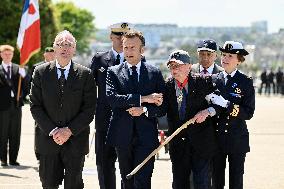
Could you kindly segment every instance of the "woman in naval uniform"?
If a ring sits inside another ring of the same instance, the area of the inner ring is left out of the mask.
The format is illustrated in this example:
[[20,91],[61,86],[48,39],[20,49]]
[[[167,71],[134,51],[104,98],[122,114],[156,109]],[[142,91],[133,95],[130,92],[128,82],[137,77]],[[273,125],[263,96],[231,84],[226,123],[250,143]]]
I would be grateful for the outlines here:
[[212,104],[221,104],[226,110],[221,113],[218,117],[215,130],[220,151],[213,159],[213,183],[214,189],[223,189],[225,184],[225,176],[226,160],[228,157],[229,167],[229,189],[243,189],[243,178],[246,153],[250,151],[249,140],[249,133],[247,127],[246,120],[252,119],[255,108],[255,91],[253,85],[253,80],[249,77],[242,73],[237,69],[238,65],[245,61],[244,55],[245,56],[249,54],[243,47],[241,43],[233,41],[226,41],[223,47],[219,47],[221,54],[221,63],[224,70],[217,76],[222,80],[217,80],[216,84],[221,94],[210,94],[209,97]]

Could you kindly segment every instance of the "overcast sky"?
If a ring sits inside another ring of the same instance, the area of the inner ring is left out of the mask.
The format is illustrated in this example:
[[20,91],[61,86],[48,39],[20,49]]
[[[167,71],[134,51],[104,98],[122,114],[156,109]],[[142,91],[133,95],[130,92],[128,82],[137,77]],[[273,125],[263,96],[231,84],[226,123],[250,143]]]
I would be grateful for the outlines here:
[[[64,0],[67,1],[73,1],[78,6],[87,9],[93,13],[95,17],[95,24],[97,28],[105,28],[113,23],[124,21],[127,21],[133,23],[143,23],[147,24],[152,23],[164,23],[177,24],[180,26],[250,26],[250,23],[254,21],[267,20],[268,22],[269,32],[277,32],[281,27],[284,28],[284,0],[214,0],[143,0],[139,1],[131,0]],[[57,2],[63,0],[52,0]]]

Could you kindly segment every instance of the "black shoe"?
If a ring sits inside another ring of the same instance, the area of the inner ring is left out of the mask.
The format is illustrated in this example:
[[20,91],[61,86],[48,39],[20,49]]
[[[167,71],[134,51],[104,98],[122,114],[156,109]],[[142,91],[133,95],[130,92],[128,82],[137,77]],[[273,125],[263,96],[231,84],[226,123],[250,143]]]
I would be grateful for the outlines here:
[[16,162],[10,162],[9,164],[12,166],[20,166],[20,164],[19,163],[15,161]]
[[4,166],[2,167],[7,166],[8,166],[7,162],[5,161],[1,161],[1,166]]

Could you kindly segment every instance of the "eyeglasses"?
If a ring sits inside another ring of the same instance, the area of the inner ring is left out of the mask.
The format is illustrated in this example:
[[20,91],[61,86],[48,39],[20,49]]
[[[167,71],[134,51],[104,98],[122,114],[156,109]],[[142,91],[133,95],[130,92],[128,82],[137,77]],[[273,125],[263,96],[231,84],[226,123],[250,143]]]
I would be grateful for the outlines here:
[[61,43],[59,44],[55,44],[60,48],[74,48],[75,47],[74,44],[70,43]]
[[182,67],[184,64],[172,64],[168,65],[168,68],[172,70],[174,69],[178,69]]

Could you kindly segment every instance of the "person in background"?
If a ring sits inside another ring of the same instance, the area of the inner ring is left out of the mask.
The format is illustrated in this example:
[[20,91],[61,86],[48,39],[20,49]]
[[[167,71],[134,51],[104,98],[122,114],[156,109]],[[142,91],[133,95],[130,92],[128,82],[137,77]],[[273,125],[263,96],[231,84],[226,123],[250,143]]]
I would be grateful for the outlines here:
[[218,117],[215,130],[220,151],[220,152],[215,155],[213,159],[213,188],[218,189],[224,189],[225,183],[225,177],[226,161],[228,158],[229,166],[229,189],[243,189],[243,178],[246,153],[250,151],[249,140],[249,133],[247,127],[246,120],[252,119],[255,108],[255,92],[252,79],[239,71],[237,67],[245,61],[245,56],[249,54],[243,47],[243,46],[240,42],[232,41],[226,41],[223,47],[218,48],[221,52],[221,63],[224,71],[219,74],[220,80],[216,81],[216,86],[219,90],[219,94],[209,94],[208,101],[214,104],[218,104],[225,108]]
[[200,61],[196,64],[193,64],[191,70],[192,73],[198,73],[206,75],[209,74],[216,74],[224,70],[223,69],[223,68],[217,65],[215,62],[217,58],[217,45],[215,41],[211,39],[207,39],[203,40],[200,40],[197,44],[198,61]]
[[[23,100],[27,94],[28,89],[26,79],[26,70],[18,65],[12,62],[13,57],[14,53],[14,47],[7,45],[0,45],[0,55],[2,59],[2,63],[0,66],[0,154],[1,166],[8,166],[7,161],[7,149],[9,149],[9,164],[13,166],[17,166],[21,165],[17,161],[18,154],[20,145],[21,127],[22,112]],[[18,87],[20,77],[22,76],[20,93],[19,100],[17,100],[17,96],[19,88]]]
[[[44,51],[43,58],[44,56],[44,61],[42,61],[33,65],[31,70],[29,74],[30,74],[30,83],[29,88],[30,90],[32,79],[32,77],[35,67],[48,62],[56,60],[55,59],[55,55],[53,47],[46,47]],[[36,145],[34,145],[35,155],[37,160],[39,161],[40,159],[40,154],[37,152]],[[36,127],[35,125],[35,137],[39,131],[39,127]],[[35,140],[35,144],[37,143]],[[35,139],[36,141],[36,136]]]
[[95,79],[98,92],[95,119],[95,142],[96,164],[97,167],[99,184],[101,189],[116,189],[116,177],[115,170],[116,172],[115,163],[117,156],[115,150],[115,148],[106,144],[106,140],[107,132],[109,127],[109,123],[112,113],[111,108],[106,99],[106,75],[108,67],[116,65],[122,64],[124,60],[124,56],[122,44],[122,37],[125,33],[131,29],[130,24],[126,22],[121,23],[117,23],[110,26],[110,39],[112,43],[112,47],[109,51],[103,52],[99,52],[93,57],[91,65],[91,69],[93,73]]
[[282,94],[282,86],[284,81],[283,78],[283,72],[281,68],[279,67],[277,72],[276,75],[276,93],[278,94]]
[[[198,41],[197,46],[198,59],[198,63],[192,65],[191,70],[192,73],[199,73],[202,75],[209,75],[216,74],[224,70],[223,69],[223,68],[215,63],[215,62],[217,58],[217,44],[215,40],[211,39],[206,39]],[[191,185],[191,189],[194,189],[193,179],[193,175],[192,173],[190,179]],[[209,172],[210,176],[211,184],[212,186],[212,167],[211,167]]]

